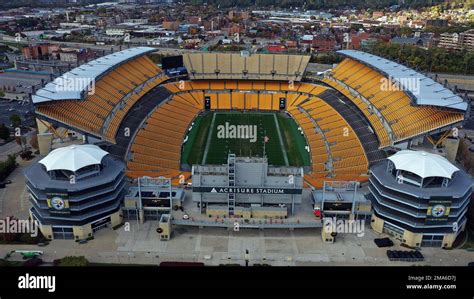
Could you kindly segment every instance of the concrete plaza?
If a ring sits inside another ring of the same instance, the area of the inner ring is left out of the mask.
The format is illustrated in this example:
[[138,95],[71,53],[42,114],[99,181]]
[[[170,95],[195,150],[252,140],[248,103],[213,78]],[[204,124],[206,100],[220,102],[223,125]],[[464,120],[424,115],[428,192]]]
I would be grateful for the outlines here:
[[[90,262],[97,263],[141,264],[157,265],[164,261],[202,262],[207,265],[234,264],[245,265],[244,255],[247,248],[249,251],[250,265],[263,263],[278,266],[343,266],[414,265],[408,262],[390,262],[386,255],[387,248],[377,248],[373,241],[374,238],[385,237],[372,231],[367,222],[364,236],[360,237],[354,234],[338,234],[335,244],[327,244],[323,242],[319,228],[288,230],[290,229],[242,229],[238,231],[209,227],[203,228],[184,226],[174,226],[171,241],[160,241],[159,236],[156,232],[158,221],[147,221],[142,225],[133,220],[116,230],[110,228],[99,231],[94,235],[95,239],[84,244],[80,244],[71,240],[54,240],[46,247],[26,245],[0,245],[0,257],[13,250],[44,250],[43,260],[48,261],[71,255],[85,256]],[[11,216],[26,220],[30,206],[23,176],[23,169],[33,162],[19,161],[20,165],[9,177],[13,183],[0,190],[0,218]],[[461,249],[445,250],[437,248],[423,248],[422,252],[426,260],[415,265],[450,266],[465,266],[469,262],[474,261],[474,253]],[[397,243],[390,250],[408,250]]]

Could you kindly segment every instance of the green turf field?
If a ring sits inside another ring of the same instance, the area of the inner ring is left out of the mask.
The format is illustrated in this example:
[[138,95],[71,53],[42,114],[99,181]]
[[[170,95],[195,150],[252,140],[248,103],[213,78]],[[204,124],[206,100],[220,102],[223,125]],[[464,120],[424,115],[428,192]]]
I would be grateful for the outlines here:
[[[188,134],[188,139],[183,149],[181,161],[190,165],[195,164],[221,164],[226,163],[228,153],[234,153],[238,156],[254,156],[263,157],[264,151],[271,165],[308,166],[310,163],[309,156],[305,149],[306,143],[305,139],[297,129],[298,127],[294,120],[281,113],[228,112],[210,112],[197,118],[192,129]],[[270,138],[264,147],[264,135]]]

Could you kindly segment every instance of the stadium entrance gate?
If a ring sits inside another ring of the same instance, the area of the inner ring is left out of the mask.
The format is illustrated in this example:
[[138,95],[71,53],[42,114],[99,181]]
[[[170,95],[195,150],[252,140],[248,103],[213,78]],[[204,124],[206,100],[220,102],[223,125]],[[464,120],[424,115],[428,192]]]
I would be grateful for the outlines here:
[[421,245],[421,247],[442,247],[442,243],[443,241],[444,235],[423,235]]
[[102,219],[95,222],[91,224],[92,230],[93,234],[94,233],[102,229],[107,228],[110,224],[111,226],[111,218],[109,217]]
[[71,227],[63,227],[53,226],[52,229],[53,235],[53,239],[74,239],[73,228]]

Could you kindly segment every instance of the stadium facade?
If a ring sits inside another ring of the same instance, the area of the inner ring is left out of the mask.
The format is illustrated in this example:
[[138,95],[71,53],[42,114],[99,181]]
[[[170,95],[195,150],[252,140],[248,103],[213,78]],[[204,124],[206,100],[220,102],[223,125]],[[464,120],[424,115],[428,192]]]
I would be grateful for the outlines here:
[[114,227],[122,222],[120,210],[120,205],[123,199],[125,190],[125,170],[124,163],[115,159],[106,152],[94,145],[73,145],[54,150],[47,156],[34,164],[25,171],[26,185],[29,192],[32,205],[30,212],[31,218],[39,222],[42,234],[49,239],[72,239],[79,240],[91,238],[96,231],[108,227]]
[[218,216],[227,217],[238,216],[246,218],[265,218],[263,217],[254,217],[257,215],[270,217],[281,216],[286,218],[288,213],[293,214],[296,204],[300,204],[302,199],[303,175],[303,169],[299,167],[275,167],[269,166],[266,158],[237,157],[233,154],[229,154],[227,165],[193,165],[192,174],[193,179],[192,198],[202,212],[206,211],[209,216]]
[[316,217],[321,219],[327,217],[331,218],[357,220],[368,219],[372,216],[371,207],[371,202],[365,198],[364,193],[359,191],[360,183],[358,182],[350,182],[326,181],[321,189],[312,190],[312,195],[314,207],[314,211],[313,212]]
[[399,152],[371,168],[369,188],[370,192],[367,197],[371,200],[373,205],[372,228],[379,233],[386,233],[393,236],[404,244],[413,247],[436,247],[451,248],[458,234],[465,229],[466,221],[466,213],[469,205],[472,192],[472,179],[463,171],[453,165],[443,157],[422,151],[412,151],[406,150]]
[[142,177],[134,180],[129,186],[127,193],[126,193],[122,207],[123,218],[127,220],[137,220],[141,223],[147,220],[160,220],[163,214],[170,214],[172,209],[176,210],[181,207],[184,200],[185,194],[184,190],[181,188],[173,187],[170,179],[164,178],[158,178]]

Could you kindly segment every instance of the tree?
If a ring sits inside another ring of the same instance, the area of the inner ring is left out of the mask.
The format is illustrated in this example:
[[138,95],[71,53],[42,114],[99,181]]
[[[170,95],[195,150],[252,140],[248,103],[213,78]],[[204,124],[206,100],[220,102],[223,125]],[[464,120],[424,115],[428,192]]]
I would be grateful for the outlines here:
[[411,35],[413,32],[411,28],[407,27],[402,27],[400,30],[400,34],[403,36],[411,36]]
[[22,266],[27,267],[34,267],[39,266],[43,264],[43,260],[41,258],[35,257],[25,261],[22,265]]
[[11,121],[13,126],[16,127],[20,126],[21,122],[21,118],[20,116],[16,114],[12,114],[10,117],[10,121]]
[[57,262],[58,264],[58,266],[75,267],[88,266],[89,262],[84,256],[67,256],[57,261],[55,261],[55,263]]
[[6,161],[1,161],[0,164],[0,182],[6,179],[9,174],[15,169],[17,165],[15,156],[13,155],[9,155]]
[[7,140],[10,136],[10,132],[8,128],[2,123],[1,125],[0,123],[0,139]]
[[370,53],[393,60],[395,60],[414,68],[418,68],[418,71],[422,71],[442,73],[461,73],[470,74],[474,73],[474,59],[472,54],[465,50],[461,51],[452,51],[440,48],[433,48],[425,49],[411,45],[402,45],[390,43],[379,42],[369,49]]

